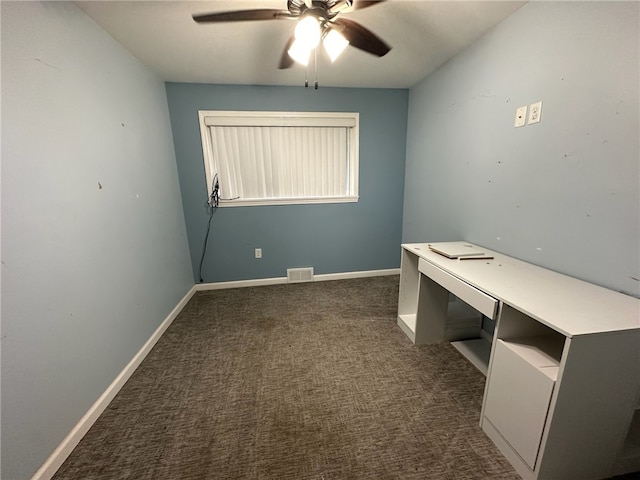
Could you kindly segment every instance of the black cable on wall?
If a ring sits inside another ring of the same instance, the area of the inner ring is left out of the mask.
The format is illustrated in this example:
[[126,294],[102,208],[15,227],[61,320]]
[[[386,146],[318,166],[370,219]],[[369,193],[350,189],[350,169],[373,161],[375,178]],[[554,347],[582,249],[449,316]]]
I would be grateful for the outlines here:
[[204,282],[202,274],[202,268],[207,248],[208,241],[210,233],[213,215],[216,212],[219,205],[219,186],[218,175],[215,173],[212,183],[212,191],[207,201],[207,209],[209,213],[209,217],[207,225],[207,228],[204,240],[202,254],[199,266],[199,278],[200,284]]

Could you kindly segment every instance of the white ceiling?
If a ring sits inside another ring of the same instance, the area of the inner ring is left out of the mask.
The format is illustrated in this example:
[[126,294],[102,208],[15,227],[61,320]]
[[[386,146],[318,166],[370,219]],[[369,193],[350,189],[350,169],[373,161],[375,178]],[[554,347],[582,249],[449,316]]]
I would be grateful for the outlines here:
[[[286,9],[286,0],[218,0],[202,2],[180,1],[148,1],[81,1],[75,3],[98,24],[164,80],[175,82],[264,85],[303,85],[305,77],[305,67],[298,65],[284,71],[277,68],[284,47],[296,23],[284,20],[205,24],[198,24],[192,20],[192,14],[261,8]],[[320,86],[394,88],[410,88],[524,4],[520,1],[442,1],[388,0],[379,5],[345,14],[346,18],[356,21],[374,32],[393,48],[386,56],[379,58],[351,47],[333,64],[322,54],[318,54],[318,79]],[[309,75],[312,84],[314,73],[311,68]]]

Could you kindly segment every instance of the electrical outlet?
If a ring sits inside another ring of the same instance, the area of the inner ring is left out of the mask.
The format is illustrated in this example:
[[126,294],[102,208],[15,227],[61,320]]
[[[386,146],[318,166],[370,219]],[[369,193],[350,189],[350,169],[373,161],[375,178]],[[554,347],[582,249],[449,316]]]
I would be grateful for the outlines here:
[[255,258],[258,259],[262,258],[262,249],[260,248],[255,248]]
[[542,102],[540,101],[538,102],[530,105],[529,110],[529,115],[528,124],[538,123],[540,120],[541,114]]
[[517,108],[516,113],[515,121],[514,126],[517,127],[515,128],[524,126],[526,121],[527,106],[526,105]]

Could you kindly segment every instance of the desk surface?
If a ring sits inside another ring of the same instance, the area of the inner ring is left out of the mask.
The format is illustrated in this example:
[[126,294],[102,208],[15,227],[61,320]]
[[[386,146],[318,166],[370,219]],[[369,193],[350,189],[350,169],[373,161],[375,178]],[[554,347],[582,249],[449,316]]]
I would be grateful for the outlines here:
[[640,300],[614,291],[527,263],[477,245],[486,255],[495,257],[490,259],[465,260],[451,259],[430,250],[427,243],[401,245],[405,249],[437,266],[467,283],[517,309],[569,337],[579,335],[635,329],[640,329]]

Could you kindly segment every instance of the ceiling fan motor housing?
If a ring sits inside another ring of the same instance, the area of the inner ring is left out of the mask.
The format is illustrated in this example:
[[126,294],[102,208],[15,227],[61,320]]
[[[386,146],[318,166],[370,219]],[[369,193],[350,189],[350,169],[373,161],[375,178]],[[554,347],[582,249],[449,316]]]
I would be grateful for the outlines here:
[[[321,17],[328,20],[345,10],[353,6],[353,0],[313,0],[310,2],[303,0],[288,0],[287,7],[292,17],[299,17],[308,12],[318,17]],[[312,5],[309,8],[308,4]]]

